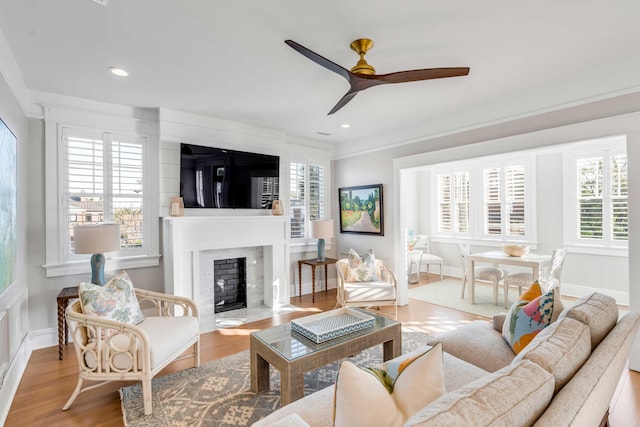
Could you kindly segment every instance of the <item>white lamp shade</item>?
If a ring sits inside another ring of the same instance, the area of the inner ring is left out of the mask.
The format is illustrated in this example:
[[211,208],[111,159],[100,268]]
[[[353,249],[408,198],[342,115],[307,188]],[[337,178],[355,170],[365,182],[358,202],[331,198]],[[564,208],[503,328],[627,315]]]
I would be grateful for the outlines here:
[[101,224],[99,225],[80,225],[74,227],[74,252],[78,254],[99,254],[112,251],[116,251],[120,249],[120,229],[119,224]]
[[319,220],[311,222],[311,237],[319,239],[326,239],[334,237],[334,222],[332,218],[327,220]]

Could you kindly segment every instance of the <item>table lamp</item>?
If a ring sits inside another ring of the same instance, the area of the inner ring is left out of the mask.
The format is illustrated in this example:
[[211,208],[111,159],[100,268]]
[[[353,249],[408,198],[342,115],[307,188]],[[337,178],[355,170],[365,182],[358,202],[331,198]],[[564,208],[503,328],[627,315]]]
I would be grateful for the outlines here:
[[335,235],[333,234],[334,228],[334,222],[332,218],[327,220],[317,220],[311,222],[311,238],[318,238],[317,247],[317,261],[325,261],[325,239],[331,238]]
[[119,224],[101,224],[97,225],[79,225],[74,227],[74,252],[78,254],[92,254],[91,261],[91,267],[92,273],[91,282],[101,286],[105,285],[104,273],[105,257],[103,253],[106,252],[115,251],[120,249],[120,229]]

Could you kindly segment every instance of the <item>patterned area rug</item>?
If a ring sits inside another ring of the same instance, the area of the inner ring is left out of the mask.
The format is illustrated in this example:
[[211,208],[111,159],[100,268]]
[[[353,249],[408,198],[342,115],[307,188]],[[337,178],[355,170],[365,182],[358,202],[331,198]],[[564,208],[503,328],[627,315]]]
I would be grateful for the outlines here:
[[[250,392],[249,351],[244,351],[234,355],[205,364],[198,368],[193,368],[153,380],[153,413],[148,416],[144,415],[140,384],[121,388],[122,411],[125,425],[129,427],[188,426],[248,426],[279,408],[279,372],[271,367],[271,390],[257,395]],[[305,374],[305,396],[334,384],[339,362],[335,362]],[[382,345],[378,345],[349,359],[362,366],[370,366],[382,362]],[[426,344],[430,336],[417,332],[403,332],[403,354]]]

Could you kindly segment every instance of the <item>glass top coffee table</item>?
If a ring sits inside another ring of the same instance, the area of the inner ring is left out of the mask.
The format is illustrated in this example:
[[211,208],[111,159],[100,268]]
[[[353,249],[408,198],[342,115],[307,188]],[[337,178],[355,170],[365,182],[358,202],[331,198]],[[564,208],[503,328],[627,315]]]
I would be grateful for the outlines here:
[[369,328],[347,334],[318,344],[291,330],[291,324],[287,323],[259,331],[250,334],[251,389],[255,394],[269,389],[269,364],[280,371],[281,378],[281,407],[302,397],[304,392],[304,373],[357,353],[379,344],[383,344],[383,357],[385,361],[401,355],[402,344],[401,323],[366,310],[354,308],[356,310],[371,316],[375,319],[374,325]]

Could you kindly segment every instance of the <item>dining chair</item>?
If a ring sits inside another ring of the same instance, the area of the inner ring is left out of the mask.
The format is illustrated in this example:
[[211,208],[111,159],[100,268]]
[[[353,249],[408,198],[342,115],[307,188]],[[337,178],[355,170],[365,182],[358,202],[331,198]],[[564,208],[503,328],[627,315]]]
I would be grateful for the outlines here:
[[[549,265],[542,270],[539,281],[545,283],[549,282],[549,285],[556,286],[560,292],[560,279],[563,265],[566,253],[566,249],[562,248],[558,248],[553,251]],[[521,272],[507,275],[504,280],[504,285],[505,293],[508,292],[509,287],[518,287],[518,291],[520,296],[523,287],[527,288],[534,282],[533,274],[529,272]]]
[[437,255],[431,254],[430,250],[429,239],[428,235],[419,235],[415,237],[419,240],[417,240],[413,249],[422,251],[422,254],[420,258],[420,264],[418,270],[418,277],[422,270],[422,266],[426,266],[427,278],[429,274],[429,265],[438,265],[440,273],[441,279],[439,280],[443,280],[443,259]]
[[[500,280],[502,280],[505,275],[504,270],[496,267],[474,267],[474,277],[476,281],[492,282],[493,288],[494,304],[498,306],[498,287]],[[467,281],[471,279],[470,274],[470,268],[468,258],[470,254],[470,249],[468,244],[458,244],[460,257],[463,269],[463,280],[461,297],[464,298],[464,294]],[[470,303],[475,304],[475,297]]]

